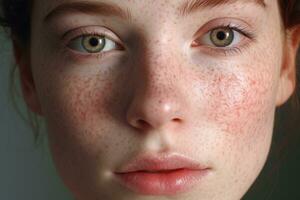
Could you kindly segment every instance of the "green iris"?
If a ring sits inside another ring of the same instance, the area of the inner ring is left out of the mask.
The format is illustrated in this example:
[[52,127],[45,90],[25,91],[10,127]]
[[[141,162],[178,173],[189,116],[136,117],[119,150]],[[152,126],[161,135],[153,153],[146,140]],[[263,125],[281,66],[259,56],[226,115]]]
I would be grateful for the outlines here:
[[210,39],[215,46],[220,47],[224,47],[228,46],[233,43],[234,37],[234,31],[232,29],[228,28],[224,27],[226,28],[217,28],[211,31],[210,38]]
[[100,36],[93,35],[89,36],[84,36],[82,40],[82,45],[84,49],[88,52],[92,53],[96,53],[102,51],[104,48],[106,43],[105,38],[104,36]]

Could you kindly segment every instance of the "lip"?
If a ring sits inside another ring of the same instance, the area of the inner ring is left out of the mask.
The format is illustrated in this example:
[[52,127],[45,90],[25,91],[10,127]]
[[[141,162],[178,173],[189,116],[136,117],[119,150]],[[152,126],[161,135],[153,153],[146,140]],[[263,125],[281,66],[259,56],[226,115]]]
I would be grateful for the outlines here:
[[133,191],[140,194],[147,195],[172,195],[180,193],[186,192],[199,183],[207,175],[211,168],[201,164],[192,159],[180,154],[172,153],[174,154],[161,154],[157,155],[151,154],[145,154],[137,157],[133,159],[121,168],[119,171],[115,172],[116,178],[120,183],[120,184]]

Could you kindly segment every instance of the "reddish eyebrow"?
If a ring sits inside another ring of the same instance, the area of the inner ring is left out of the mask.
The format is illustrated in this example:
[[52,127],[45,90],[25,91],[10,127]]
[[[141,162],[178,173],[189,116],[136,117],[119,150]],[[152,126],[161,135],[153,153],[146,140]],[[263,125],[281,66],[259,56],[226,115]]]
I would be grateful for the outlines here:
[[79,13],[91,14],[107,16],[117,16],[117,17],[129,20],[131,19],[131,16],[129,10],[124,10],[117,5],[115,4],[100,2],[93,2],[84,1],[80,2],[69,2],[63,3],[58,6],[55,8],[48,14],[46,16],[43,21],[49,21],[54,17],[57,15],[63,14],[67,12],[72,13],[81,12]]
[[[230,4],[239,2],[242,0],[187,0],[179,9],[179,13],[183,16],[185,16],[201,8],[212,7],[218,6],[226,4]],[[264,0],[244,0],[245,3],[253,2],[260,6],[265,8],[266,6],[266,4]]]

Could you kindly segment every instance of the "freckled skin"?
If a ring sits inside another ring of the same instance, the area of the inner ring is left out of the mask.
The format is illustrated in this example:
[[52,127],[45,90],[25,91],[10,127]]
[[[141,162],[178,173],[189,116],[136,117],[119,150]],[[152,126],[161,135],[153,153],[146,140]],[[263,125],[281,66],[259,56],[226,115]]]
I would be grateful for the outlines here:
[[[54,30],[42,23],[43,17],[50,9],[64,1],[54,1],[43,0],[35,2],[33,12],[31,54],[31,61],[38,99],[46,121],[50,147],[57,170],[65,184],[78,200],[164,200],[168,199],[181,200],[234,200],[241,199],[259,174],[266,160],[271,143],[274,115],[277,102],[281,66],[284,59],[282,53],[283,47],[279,13],[277,3],[271,0],[267,1],[269,6],[267,12],[252,4],[238,3],[232,7],[224,6],[200,11],[186,18],[178,18],[176,10],[183,1],[162,0],[158,1],[143,1],[131,0],[125,1],[107,0],[103,2],[114,2],[123,7],[130,7],[132,19],[130,23],[114,18],[96,19],[99,26],[103,24],[123,39],[126,47],[124,51],[115,51],[98,58],[94,56],[82,58],[61,47],[59,39],[53,32],[71,26],[95,25],[95,17],[81,14],[68,16],[55,22]],[[144,196],[136,194],[119,185],[112,177],[113,172],[140,152],[151,152],[156,153],[162,151],[179,152],[213,168],[213,172],[191,191],[170,197],[162,196]],[[225,17],[246,19],[256,30],[257,40],[234,55],[207,54],[199,50],[192,50],[189,44],[195,39],[193,35],[199,28],[212,19]]]

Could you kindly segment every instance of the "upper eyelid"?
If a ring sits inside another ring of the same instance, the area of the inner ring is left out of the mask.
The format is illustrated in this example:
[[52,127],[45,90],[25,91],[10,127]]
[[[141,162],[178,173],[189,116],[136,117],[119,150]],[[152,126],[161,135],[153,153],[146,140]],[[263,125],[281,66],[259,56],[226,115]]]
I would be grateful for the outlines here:
[[251,37],[252,33],[245,30],[244,29],[244,28],[234,25],[230,25],[230,24],[228,25],[222,25],[214,27],[211,29],[205,32],[204,32],[203,36],[204,35],[211,33],[214,30],[221,28],[229,28],[236,32],[237,32],[242,35],[247,37]]
[[[210,21],[204,25],[197,31],[191,44],[191,48],[200,46],[199,45],[199,41],[205,36],[215,29],[220,28],[228,27],[241,34],[242,40],[241,38],[242,47],[246,43],[245,41],[247,40],[255,42],[257,41],[257,34],[253,28],[248,25],[248,23],[242,22],[241,23],[239,19],[226,18],[226,20],[223,19],[225,18],[219,18]],[[234,47],[213,47],[209,47],[213,49],[218,49],[222,51],[231,50],[229,49]],[[238,47],[239,45],[235,46]]]
[[243,27],[243,29],[249,31],[253,32],[255,31],[253,26],[249,23],[243,19],[226,17],[224,18],[219,18],[213,19],[209,21],[203,25],[194,33],[193,38],[196,39],[200,36],[207,33],[216,28],[221,27],[225,27],[229,25],[230,25],[233,27]]
[[221,28],[229,28],[242,35],[251,39],[255,39],[256,37],[252,31],[248,30],[247,30],[243,27],[238,26],[240,25],[234,25],[228,24],[230,25],[223,26],[219,26],[215,28],[214,28],[206,33],[207,34],[216,29]]
[[117,43],[118,44],[123,46],[123,44],[121,40],[118,35],[117,35],[112,31],[109,29],[105,27],[97,26],[83,26],[85,27],[81,27],[71,30],[70,30],[63,34],[62,39],[64,41],[65,45],[72,40],[83,36],[94,35],[104,36],[104,37]]

